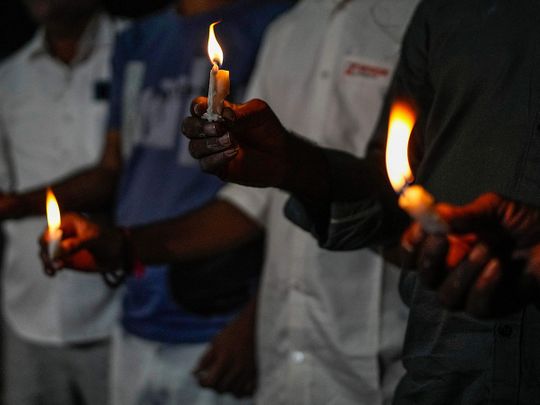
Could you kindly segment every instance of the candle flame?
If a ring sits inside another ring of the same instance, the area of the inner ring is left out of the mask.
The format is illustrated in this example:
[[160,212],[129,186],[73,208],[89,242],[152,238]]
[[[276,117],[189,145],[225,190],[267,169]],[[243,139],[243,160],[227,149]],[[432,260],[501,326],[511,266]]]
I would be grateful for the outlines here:
[[47,220],[49,231],[53,232],[59,229],[61,224],[61,219],[59,207],[56,199],[54,194],[50,188],[47,189],[46,204],[46,212]]
[[224,55],[222,49],[217,40],[214,30],[214,26],[219,23],[219,21],[211,24],[209,28],[208,51],[208,55],[212,63],[217,63],[220,67],[223,63]]
[[388,176],[393,188],[396,192],[400,192],[407,183],[413,180],[412,172],[408,160],[408,144],[410,136],[416,120],[415,114],[412,108],[409,104],[402,102],[396,102],[392,107],[390,115],[386,153],[386,167]]

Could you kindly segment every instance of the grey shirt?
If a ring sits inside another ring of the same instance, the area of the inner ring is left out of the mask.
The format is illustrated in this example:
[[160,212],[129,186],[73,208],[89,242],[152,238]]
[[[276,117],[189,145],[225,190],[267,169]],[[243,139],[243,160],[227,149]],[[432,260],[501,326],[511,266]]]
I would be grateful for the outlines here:
[[[529,0],[433,0],[420,3],[404,41],[401,60],[386,105],[397,95],[411,97],[419,107],[420,115],[414,134],[414,151],[417,158],[416,177],[438,200],[458,204],[469,202],[481,193],[495,191],[512,198],[540,206],[540,2]],[[417,282],[412,273],[402,278],[402,293],[411,310],[404,352],[404,362],[407,372],[397,391],[395,404],[540,404],[540,313],[533,305],[514,315],[494,321],[479,321],[458,313],[450,313],[441,308],[434,294]],[[396,217],[386,200],[360,199],[357,204],[338,198],[332,205],[326,227],[321,226],[323,220],[297,202],[288,205],[289,217],[315,233],[323,247],[343,249],[359,248],[384,237],[399,235],[401,226],[391,226]],[[388,108],[384,108],[368,154],[381,165],[386,138]]]

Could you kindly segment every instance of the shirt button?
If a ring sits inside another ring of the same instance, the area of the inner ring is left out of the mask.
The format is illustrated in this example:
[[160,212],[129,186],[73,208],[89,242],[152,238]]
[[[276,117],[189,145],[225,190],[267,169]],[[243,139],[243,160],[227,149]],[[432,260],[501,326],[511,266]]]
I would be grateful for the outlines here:
[[512,336],[513,332],[512,327],[509,325],[500,325],[497,329],[499,335],[503,337],[508,338]]
[[327,70],[325,70],[320,73],[322,79],[328,79],[330,76],[330,72]]
[[298,364],[303,362],[305,360],[305,356],[303,352],[299,351],[293,351],[291,354],[291,358],[293,362]]

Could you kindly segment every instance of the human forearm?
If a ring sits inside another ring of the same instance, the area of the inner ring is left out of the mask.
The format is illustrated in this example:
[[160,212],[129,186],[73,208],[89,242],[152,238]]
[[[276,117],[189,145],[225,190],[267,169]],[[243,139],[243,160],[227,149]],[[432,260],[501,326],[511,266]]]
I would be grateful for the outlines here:
[[263,230],[259,225],[234,206],[224,201],[215,200],[202,208],[187,215],[150,225],[130,229],[130,242],[134,255],[142,262],[147,264],[189,261],[209,256],[236,247],[260,234]]
[[94,166],[86,168],[65,177],[51,184],[44,184],[33,189],[11,194],[0,196],[0,218],[17,218],[45,214],[45,198],[47,186],[52,188],[63,211],[90,211],[101,210],[109,207],[114,196],[122,161],[120,147],[120,132],[111,130],[107,133],[105,145],[100,162]]
[[[76,211],[95,211],[104,209],[110,207],[116,186],[118,175],[117,171],[102,167],[94,167],[82,171],[69,177],[52,184],[51,186],[63,210]],[[13,218],[17,218],[29,216],[41,215],[45,213],[45,201],[46,187],[44,186],[24,192],[12,194],[8,197],[12,200],[10,209],[6,216]]]

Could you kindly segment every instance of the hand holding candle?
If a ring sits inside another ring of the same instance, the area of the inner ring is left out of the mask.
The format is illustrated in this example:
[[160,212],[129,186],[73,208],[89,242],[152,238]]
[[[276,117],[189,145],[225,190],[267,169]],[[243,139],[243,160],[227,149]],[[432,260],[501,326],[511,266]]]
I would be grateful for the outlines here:
[[210,60],[213,66],[210,72],[208,99],[208,108],[206,114],[204,114],[203,118],[209,121],[217,121],[221,119],[221,114],[223,110],[223,103],[230,90],[229,70],[219,70],[223,62],[223,52],[215,36],[214,27],[219,22],[216,22],[211,24],[209,28],[208,53]]
[[421,224],[428,233],[447,233],[448,227],[444,221],[435,210],[435,201],[432,195],[419,185],[410,185],[413,180],[412,172],[409,164],[407,155],[409,138],[415,122],[415,114],[411,107],[403,102],[396,102],[392,107],[389,124],[386,154],[386,164],[388,176],[394,190],[401,195],[398,202],[400,207]]
[[57,257],[59,253],[59,246],[62,236],[62,230],[60,229],[61,219],[59,207],[54,194],[50,188],[47,189],[46,204],[46,213],[48,226],[47,231],[48,252],[51,259],[53,259]]

